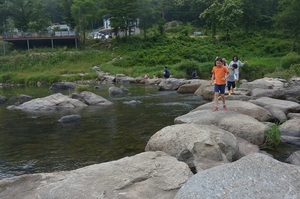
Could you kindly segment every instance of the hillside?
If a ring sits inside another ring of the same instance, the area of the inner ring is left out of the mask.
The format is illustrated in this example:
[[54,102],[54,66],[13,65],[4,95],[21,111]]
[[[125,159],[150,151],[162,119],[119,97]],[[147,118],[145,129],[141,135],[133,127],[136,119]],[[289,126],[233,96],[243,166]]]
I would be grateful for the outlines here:
[[[291,45],[291,40],[281,33],[271,33],[261,32],[246,34],[242,32],[238,32],[232,35],[230,41],[226,41],[220,36],[214,39],[208,36],[197,36],[182,33],[181,29],[174,29],[161,36],[153,35],[145,39],[138,37],[124,38],[120,40],[87,40],[86,46],[81,46],[80,50],[64,48],[54,49],[35,49],[28,51],[17,49],[12,49],[5,55],[0,56],[0,82],[5,83],[11,83],[34,84],[38,81],[48,83],[64,80],[71,81],[82,79],[93,79],[97,76],[92,71],[92,67],[97,65],[103,70],[113,74],[122,73],[132,77],[142,76],[146,73],[150,73],[150,78],[154,73],[160,77],[164,66],[168,66],[173,76],[178,78],[187,77],[194,70],[198,70],[198,74],[200,78],[207,79],[216,56],[225,57],[229,63],[232,56],[237,54],[241,61],[247,61],[248,63],[242,70],[241,77],[251,80],[265,76],[280,76],[288,78],[294,75],[300,76],[299,68],[300,58],[299,53],[290,53]],[[88,75],[82,76],[82,73],[91,73]]]

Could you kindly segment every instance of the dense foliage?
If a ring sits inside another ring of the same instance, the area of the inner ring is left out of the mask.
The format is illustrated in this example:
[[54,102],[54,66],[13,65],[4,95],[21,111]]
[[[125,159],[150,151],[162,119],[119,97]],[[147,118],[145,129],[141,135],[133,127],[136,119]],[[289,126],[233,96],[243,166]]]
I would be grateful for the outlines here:
[[[152,27],[158,26],[162,27],[166,22],[175,20],[190,23],[195,27],[210,30],[211,36],[216,36],[217,32],[221,32],[225,35],[227,40],[231,38],[231,33],[242,30],[247,33],[256,30],[265,30],[269,31],[278,30],[283,30],[292,36],[293,50],[297,50],[297,46],[300,29],[300,14],[297,9],[300,4],[298,0],[127,0],[123,1],[111,0],[0,0],[0,33],[11,31],[15,28],[24,31],[42,31],[52,23],[64,23],[79,31],[85,37],[86,30],[100,28],[103,26],[103,17],[111,19],[111,26],[116,33],[121,30],[130,36],[130,26],[138,19],[141,28],[146,37],[147,30]],[[160,32],[163,33],[163,28]]]
[[250,81],[264,76],[289,78],[293,76],[300,76],[300,55],[294,52],[290,53],[289,39],[284,35],[279,33],[259,32],[246,34],[242,32],[236,32],[231,36],[235,39],[230,41],[222,40],[222,37],[214,39],[208,36],[195,36],[191,34],[186,35],[181,33],[189,27],[183,26],[170,28],[163,37],[151,33],[152,36],[146,39],[138,36],[129,39],[114,40],[100,40],[88,39],[85,48],[78,50],[68,48],[50,49],[13,50],[5,56],[0,56],[0,82],[7,83],[15,83],[34,84],[39,81],[40,82],[50,83],[63,80],[72,81],[86,79],[95,79],[96,75],[91,68],[94,66],[98,66],[103,70],[113,74],[122,73],[129,76],[137,77],[149,73],[151,78],[155,73],[158,77],[162,77],[162,70],[164,66],[168,66],[173,76],[180,78],[188,78],[192,71],[197,70],[200,78],[205,79],[209,78],[213,62],[216,56],[221,56],[226,58],[228,62],[231,61],[232,56],[237,54],[242,61],[246,61],[249,63],[241,69],[241,77]]
[[[294,75],[299,75],[300,48],[299,43],[300,24],[299,0],[127,0],[123,1],[107,0],[0,0],[0,33],[12,31],[16,28],[23,31],[37,32],[42,31],[52,23],[66,23],[79,32],[82,37],[80,51],[66,48],[56,49],[33,49],[26,51],[14,48],[8,44],[4,44],[6,52],[0,56],[0,82],[33,84],[38,81],[45,82],[52,82],[62,80],[74,80],[95,78],[95,74],[83,75],[78,74],[91,72],[92,66],[99,65],[102,69],[111,73],[122,73],[132,76],[142,76],[146,73],[161,75],[162,68],[167,65],[174,77],[188,77],[192,70],[197,70],[200,78],[208,79],[215,56],[225,57],[229,62],[236,53],[242,61],[248,61],[247,65],[241,69],[241,77],[250,80],[267,76],[283,77],[288,78]],[[87,34],[92,30],[103,26],[103,17],[111,19],[111,26],[114,32],[125,31],[125,37],[109,40],[102,40],[86,38]],[[137,36],[130,33],[132,24],[138,20],[142,34]],[[201,35],[194,35],[195,30],[201,31]]]

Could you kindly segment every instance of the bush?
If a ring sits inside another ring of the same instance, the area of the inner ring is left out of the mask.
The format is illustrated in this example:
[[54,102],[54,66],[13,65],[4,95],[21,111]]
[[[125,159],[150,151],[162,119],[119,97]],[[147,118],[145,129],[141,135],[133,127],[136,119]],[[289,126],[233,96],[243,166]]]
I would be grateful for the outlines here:
[[191,60],[187,60],[183,61],[177,65],[177,66],[179,70],[184,72],[185,74],[189,76],[192,72],[196,70],[199,71],[200,65],[197,61]]
[[299,64],[300,62],[300,55],[297,53],[290,53],[288,54],[282,58],[282,60],[281,64],[282,68],[287,69],[288,69],[292,66],[291,65],[295,64]]

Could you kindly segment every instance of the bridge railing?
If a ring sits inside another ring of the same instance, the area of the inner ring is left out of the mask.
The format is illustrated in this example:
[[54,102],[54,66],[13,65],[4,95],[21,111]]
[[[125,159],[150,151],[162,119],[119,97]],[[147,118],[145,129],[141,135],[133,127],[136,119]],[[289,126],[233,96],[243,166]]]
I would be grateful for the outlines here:
[[52,32],[38,32],[40,33],[34,32],[11,32],[3,33],[2,36],[3,39],[24,38],[40,38],[63,37],[74,37],[76,36],[76,32],[74,31],[54,31]]

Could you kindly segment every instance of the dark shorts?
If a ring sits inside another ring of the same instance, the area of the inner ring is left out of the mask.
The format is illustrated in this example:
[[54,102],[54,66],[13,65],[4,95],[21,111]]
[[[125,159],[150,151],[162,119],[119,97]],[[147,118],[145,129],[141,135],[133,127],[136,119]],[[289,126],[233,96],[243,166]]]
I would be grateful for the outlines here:
[[219,85],[215,84],[214,87],[214,92],[217,93],[224,94],[225,92],[226,84],[222,85]]
[[235,81],[227,81],[227,86],[229,91],[231,88],[235,88],[236,84],[235,86]]

